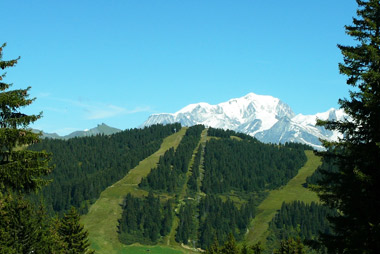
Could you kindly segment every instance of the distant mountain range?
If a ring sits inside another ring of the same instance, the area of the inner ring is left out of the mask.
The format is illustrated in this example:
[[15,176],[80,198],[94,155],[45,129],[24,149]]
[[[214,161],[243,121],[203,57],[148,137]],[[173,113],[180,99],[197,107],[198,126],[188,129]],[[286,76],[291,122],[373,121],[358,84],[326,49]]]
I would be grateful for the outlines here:
[[326,112],[309,115],[295,114],[290,107],[279,99],[271,96],[266,96],[250,93],[240,98],[237,98],[215,105],[204,103],[191,104],[187,106],[175,113],[164,113],[151,115],[140,127],[148,126],[159,123],[164,124],[179,122],[185,126],[192,126],[198,124],[202,124],[208,127],[227,129],[248,134],[255,137],[261,141],[267,143],[275,143],[296,142],[310,145],[314,148],[319,150],[323,148],[319,139],[331,140],[335,140],[341,135],[335,131],[329,131],[322,127],[316,126],[316,119],[328,120],[342,120],[347,117],[343,110],[331,109]]
[[[76,131],[64,136],[59,136],[58,134],[54,133],[46,133],[42,131],[42,137],[45,138],[63,139],[67,139],[77,137],[82,137],[98,135],[99,134],[110,135],[121,131],[120,129],[114,128],[102,123],[103,124],[98,124],[97,127],[87,130],[80,131]],[[38,130],[32,130],[35,132],[41,132]]]

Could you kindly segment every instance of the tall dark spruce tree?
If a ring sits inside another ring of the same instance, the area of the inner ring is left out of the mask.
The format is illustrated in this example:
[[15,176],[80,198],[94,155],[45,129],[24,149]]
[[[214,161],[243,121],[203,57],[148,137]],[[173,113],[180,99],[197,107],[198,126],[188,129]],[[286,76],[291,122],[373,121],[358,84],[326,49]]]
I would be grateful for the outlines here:
[[[0,218],[0,253],[30,253],[34,252],[47,253],[48,249],[46,242],[48,233],[40,227],[44,218],[28,201],[24,199],[24,195],[37,190],[47,183],[42,177],[48,174],[51,170],[48,165],[49,155],[43,152],[35,152],[22,149],[26,146],[38,142],[39,139],[38,134],[32,133],[26,126],[40,118],[42,114],[36,115],[27,115],[20,112],[20,109],[32,103],[34,99],[30,99],[28,93],[30,86],[26,89],[9,90],[11,84],[5,83],[4,80],[6,73],[2,73],[0,77]],[[2,60],[3,50],[5,43],[0,48],[0,68],[3,70],[7,68],[12,67],[16,64],[19,58],[7,61]]]
[[[0,77],[0,170],[0,191],[14,191],[20,193],[28,193],[37,190],[48,183],[42,177],[50,173],[52,169],[47,165],[51,155],[44,152],[38,151],[30,151],[22,148],[28,145],[35,143],[39,141],[39,134],[33,133],[31,129],[27,129],[29,125],[37,120],[41,117],[41,113],[37,115],[27,115],[20,112],[20,109],[31,104],[35,100],[30,98],[28,93],[31,87],[24,89],[9,90],[12,84],[4,83],[3,80],[6,74],[4,72]],[[9,67],[13,67],[20,58],[8,61],[2,61],[2,51],[6,44],[3,44],[0,48],[0,68],[3,70]]]
[[59,235],[63,240],[66,245],[67,253],[74,254],[80,253],[87,254],[92,254],[95,252],[87,249],[90,244],[87,239],[88,237],[88,232],[84,230],[84,226],[80,222],[80,216],[74,207],[71,207],[68,213],[64,215],[64,216],[58,223],[57,230]]
[[324,142],[327,152],[322,153],[324,159],[334,161],[340,170],[336,173],[324,172],[324,178],[316,189],[322,201],[330,207],[338,210],[339,216],[329,219],[332,223],[335,233],[331,236],[322,235],[322,241],[331,253],[380,253],[380,0],[357,0],[358,7],[357,17],[353,18],[353,24],[346,27],[346,33],[357,42],[355,46],[348,46],[338,45],[344,57],[344,62],[339,65],[340,72],[347,76],[347,84],[353,87],[349,99],[342,99],[338,101],[349,117],[343,121],[319,121],[319,124],[331,130],[337,130],[345,135],[337,142]]
[[[2,73],[0,77],[0,254],[40,253],[44,254],[61,253],[93,253],[88,247],[87,232],[82,232],[83,228],[78,228],[79,220],[67,225],[65,217],[60,225],[72,226],[73,230],[69,231],[57,230],[57,226],[46,216],[46,212],[42,206],[38,207],[24,197],[28,194],[37,191],[50,182],[43,178],[50,173],[52,169],[48,164],[51,155],[43,151],[29,151],[26,147],[39,141],[39,135],[32,132],[28,126],[40,118],[42,114],[34,115],[26,115],[19,110],[31,104],[34,100],[30,98],[28,93],[31,88],[10,90],[11,84],[3,82],[6,74]],[[0,48],[0,66],[2,70],[16,65],[19,58],[7,61],[2,60],[4,44]],[[69,245],[75,239],[77,245],[73,246]],[[84,243],[78,244],[78,239]]]

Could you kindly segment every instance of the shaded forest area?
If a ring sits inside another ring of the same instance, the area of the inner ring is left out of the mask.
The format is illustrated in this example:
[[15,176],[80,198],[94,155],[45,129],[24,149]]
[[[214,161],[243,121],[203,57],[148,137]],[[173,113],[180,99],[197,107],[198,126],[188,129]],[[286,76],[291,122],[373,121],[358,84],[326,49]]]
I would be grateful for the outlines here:
[[319,233],[328,234],[332,234],[333,232],[330,224],[327,218],[336,216],[337,212],[314,202],[310,204],[306,204],[300,201],[296,201],[289,203],[283,203],[281,208],[271,222],[270,221],[269,228],[270,234],[268,238],[268,245],[274,247],[280,242],[291,238],[309,242],[318,238]]

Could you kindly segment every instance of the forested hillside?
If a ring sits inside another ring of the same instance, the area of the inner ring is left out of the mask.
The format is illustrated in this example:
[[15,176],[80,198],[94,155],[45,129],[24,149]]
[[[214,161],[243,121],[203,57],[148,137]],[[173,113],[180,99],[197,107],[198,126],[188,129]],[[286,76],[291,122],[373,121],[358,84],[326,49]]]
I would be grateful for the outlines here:
[[110,136],[104,135],[99,135],[90,137],[74,138],[67,140],[45,139],[40,143],[30,146],[29,149],[38,151],[43,150],[53,154],[51,164],[55,166],[53,171],[49,178],[54,180],[42,192],[47,208],[51,211],[60,212],[68,210],[72,205],[80,209],[82,213],[86,211],[89,204],[96,200],[104,189],[123,177],[129,170],[133,168],[142,160],[157,150],[161,145],[163,138],[173,133],[181,128],[180,124],[171,124],[169,125],[154,125],[148,128],[140,129],[130,129]]
[[251,139],[245,140],[240,140],[228,138],[212,139],[206,144],[204,168],[205,166],[205,176],[202,185],[202,191],[206,193],[224,193],[233,190],[247,192],[254,192],[277,188],[285,184],[297,174],[298,170],[306,161],[306,157],[302,146],[291,146],[286,145],[282,146],[265,144]]
[[[188,129],[177,149],[168,149],[159,159],[158,165],[152,169],[149,175],[141,181],[139,187],[149,192],[150,198],[128,196],[124,201],[122,218],[119,225],[120,240],[128,245],[133,241],[145,244],[162,242],[165,237],[169,237],[168,225],[175,225],[175,241],[192,247],[205,249],[216,240],[220,245],[226,241],[230,232],[238,240],[242,240],[246,232],[251,219],[255,216],[257,206],[265,196],[267,191],[284,185],[294,176],[307,160],[304,151],[308,146],[294,144],[278,145],[263,144],[250,136],[232,131],[211,128],[207,129],[207,141],[203,144],[199,143],[204,126],[195,126]],[[165,209],[174,209],[173,223]],[[144,207],[149,199],[152,204]],[[171,200],[172,205],[168,205],[166,200]],[[157,198],[165,196],[164,200]]]
[[193,154],[194,150],[198,144],[202,130],[204,129],[204,125],[195,125],[197,126],[190,127],[187,131],[181,142],[176,150],[172,149],[168,150],[160,159],[157,167],[153,169],[147,177],[148,178],[143,178],[139,186],[142,188],[147,189],[158,190],[171,193],[182,185],[183,185],[184,177],[188,170],[189,164]]
[[306,186],[315,185],[319,184],[322,181],[326,174],[334,173],[338,172],[338,167],[335,160],[332,158],[324,158],[323,161],[322,165],[319,167],[317,169],[312,176],[308,177],[306,180]]
[[[167,148],[158,159],[158,163],[150,168],[138,184],[134,183],[135,191],[117,194],[125,199],[121,205],[122,210],[117,224],[118,238],[121,243],[128,245],[136,243],[152,245],[168,243],[183,244],[193,248],[207,249],[213,243],[223,244],[231,234],[238,241],[243,241],[251,221],[257,213],[257,207],[270,191],[286,185],[306,162],[307,158],[304,151],[311,147],[295,144],[264,144],[250,136],[232,131],[212,128],[205,129],[202,124],[181,130],[186,132],[177,146]],[[54,180],[42,193],[46,203],[51,212],[62,212],[74,206],[80,209],[82,213],[86,212],[90,204],[98,198],[101,192],[123,177],[142,160],[158,150],[164,138],[181,129],[179,124],[157,125],[148,128],[127,130],[110,136],[101,135],[63,140],[47,139],[30,147],[31,150],[45,150],[54,154],[52,162],[55,166],[52,176]],[[297,226],[293,225],[294,220],[288,221],[283,211],[271,223],[270,242],[278,242],[297,233]],[[283,208],[299,214],[298,218],[310,220],[303,204]],[[312,228],[305,231],[308,238],[315,236],[317,227],[313,224]],[[316,210],[320,219],[324,219],[325,214]],[[298,222],[303,228],[304,222]],[[312,204],[313,209],[318,205]]]
[[331,217],[336,215],[336,212],[314,202],[309,204],[299,201],[288,203],[283,203],[281,208],[271,222],[269,227],[270,231],[269,240],[269,245],[275,246],[282,240],[286,240],[290,238],[304,240],[313,240],[317,238],[320,232],[326,234],[331,234],[332,230],[331,226],[326,217]]

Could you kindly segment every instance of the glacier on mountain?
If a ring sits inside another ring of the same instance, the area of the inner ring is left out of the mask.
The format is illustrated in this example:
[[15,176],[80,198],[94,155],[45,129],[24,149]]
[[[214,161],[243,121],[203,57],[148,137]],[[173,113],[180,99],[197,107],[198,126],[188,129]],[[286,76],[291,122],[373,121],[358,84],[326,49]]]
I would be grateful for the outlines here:
[[274,143],[297,142],[307,144],[318,150],[323,149],[321,145],[320,139],[331,140],[337,140],[340,135],[337,131],[329,131],[322,127],[316,125],[317,118],[323,120],[342,120],[348,116],[341,110],[331,109],[326,112],[313,115],[295,115],[290,107],[279,99],[271,96],[258,95],[253,93],[250,93],[240,98],[235,98],[228,101],[215,105],[204,103],[191,104],[174,113],[169,113],[153,114],[143,123],[141,127],[148,126],[159,123],[164,124],[179,122],[184,126],[192,126],[198,124],[202,124],[208,127],[228,129],[248,134],[255,137],[263,142],[270,143]]

